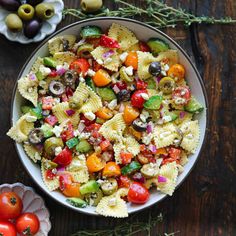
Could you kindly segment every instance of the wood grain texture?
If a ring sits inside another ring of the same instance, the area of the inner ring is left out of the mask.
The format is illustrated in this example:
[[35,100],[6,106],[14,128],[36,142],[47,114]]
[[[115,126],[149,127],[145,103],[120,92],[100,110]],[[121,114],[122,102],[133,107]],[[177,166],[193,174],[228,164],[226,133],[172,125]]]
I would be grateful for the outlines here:
[[[210,119],[207,142],[197,164],[192,172],[182,185],[177,189],[173,197],[167,198],[157,205],[138,213],[134,217],[140,220],[145,220],[150,212],[155,216],[161,211],[164,215],[164,222],[153,229],[151,235],[163,234],[167,232],[180,231],[177,235],[186,236],[236,236],[236,157],[235,153],[236,133],[235,129],[236,121],[236,41],[236,26],[203,25],[199,26],[195,25],[188,29],[180,28],[163,30],[169,35],[175,39],[187,52],[197,65],[205,84],[210,105],[209,109]],[[0,36],[0,124],[0,156],[1,160],[0,171],[0,183],[7,183],[20,182],[33,187],[39,194],[43,196],[51,213],[52,229],[50,235],[55,236],[66,236],[81,229],[99,229],[110,228],[123,222],[123,220],[107,219],[79,214],[59,205],[54,201],[46,196],[33,182],[21,164],[15,150],[13,142],[5,135],[10,126],[10,112],[11,96],[16,78],[22,66],[37,44],[23,45],[7,41],[4,37]],[[230,0],[220,1],[216,0],[169,0],[165,2],[175,6],[180,6],[198,15],[208,15],[219,17],[226,15],[236,18],[236,0]],[[79,0],[65,0],[65,6],[70,7],[78,7]],[[77,20],[72,17],[67,17],[57,28],[62,27]],[[142,6],[142,0],[131,0],[127,1]],[[107,0],[105,4],[111,8],[116,5]],[[144,233],[138,235],[148,235]]]

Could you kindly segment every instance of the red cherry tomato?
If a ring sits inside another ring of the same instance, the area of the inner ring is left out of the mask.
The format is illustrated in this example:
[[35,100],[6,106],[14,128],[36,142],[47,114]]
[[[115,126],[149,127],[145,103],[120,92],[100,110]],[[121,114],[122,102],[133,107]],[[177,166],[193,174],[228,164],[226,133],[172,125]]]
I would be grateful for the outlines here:
[[60,190],[63,191],[70,185],[72,184],[72,176],[68,173],[64,173],[60,175],[59,178]]
[[0,235],[3,236],[17,236],[17,232],[14,225],[12,223],[5,221],[7,222],[3,221],[0,221]]
[[98,131],[100,129],[101,125],[102,124],[95,123],[93,124],[92,124],[87,127],[86,128],[86,129],[88,132],[93,131]]
[[144,42],[140,42],[139,45],[141,51],[146,52],[150,52],[150,49],[148,45]]
[[136,88],[139,89],[146,89],[148,85],[147,83],[139,79],[138,79],[136,83]]
[[101,69],[102,69],[102,66],[99,64],[94,60],[92,62],[92,67],[95,72],[96,72]]
[[81,113],[80,118],[80,120],[84,121],[84,125],[87,126],[88,126],[94,123],[94,120],[92,121],[86,118],[83,113]]
[[56,77],[58,75],[56,71],[57,70],[51,70],[50,74],[47,76],[52,77]]
[[147,94],[147,90],[138,90],[134,92],[131,97],[131,103],[133,107],[142,108],[143,108],[143,104],[144,104],[146,100],[144,99],[142,95],[145,94]]
[[175,88],[175,89],[172,94],[172,97],[174,101],[178,104],[183,105],[187,104],[191,97],[190,89],[186,86],[182,86]]
[[44,119],[45,122],[52,126],[54,126],[58,121],[57,117],[53,115],[50,115]]
[[46,179],[51,180],[53,180],[56,176],[55,172],[54,174],[53,171],[49,169],[50,170],[46,170],[45,176],[46,174]]
[[133,182],[130,187],[128,193],[128,201],[134,203],[139,204],[143,204],[148,201],[150,195],[148,189],[141,184],[137,182]]
[[21,213],[23,207],[22,202],[22,201],[18,195],[16,193],[12,192],[5,192],[1,194],[0,195],[0,219],[5,219],[5,220],[17,218]]
[[59,165],[64,167],[70,164],[72,160],[72,151],[67,147],[65,147],[53,160],[53,162],[57,163]]
[[37,215],[36,215],[32,213],[24,213],[17,219],[16,224],[16,228],[18,233],[22,236],[29,236],[34,235],[38,232],[40,225],[39,219],[38,219]]
[[79,59],[78,59],[74,61],[70,64],[70,69],[77,71],[78,75],[79,73],[80,75],[81,71],[84,76],[85,74],[88,70],[90,67],[90,65],[86,59],[82,58],[81,58]]
[[72,123],[69,122],[67,125],[66,131],[65,129],[61,134],[61,137],[64,142],[65,142],[74,137],[74,132]]
[[129,188],[131,183],[131,180],[126,176],[120,175],[122,176],[119,176],[118,180],[117,178],[119,188],[125,187],[123,188]]
[[100,46],[106,47],[109,48],[120,48],[120,46],[117,40],[116,40],[105,35],[102,35],[100,39]]

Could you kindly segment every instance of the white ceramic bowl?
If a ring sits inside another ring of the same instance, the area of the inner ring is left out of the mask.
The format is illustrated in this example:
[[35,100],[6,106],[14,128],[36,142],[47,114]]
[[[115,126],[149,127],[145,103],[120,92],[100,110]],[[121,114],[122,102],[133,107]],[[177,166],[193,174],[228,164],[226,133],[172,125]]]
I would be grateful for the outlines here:
[[4,184],[0,185],[0,193],[7,192],[15,192],[22,200],[23,204],[23,208],[22,212],[28,212],[36,214],[40,222],[40,227],[38,233],[34,236],[47,236],[51,228],[51,225],[49,217],[49,212],[47,208],[45,207],[44,200],[38,195],[37,195],[31,187],[28,187],[20,183],[16,183],[14,184]]
[[42,41],[46,36],[51,34],[56,30],[56,26],[59,24],[62,19],[62,12],[64,8],[64,4],[62,0],[45,0],[43,1],[53,5],[55,10],[55,14],[53,17],[46,21],[44,21],[42,27],[39,32],[34,38],[30,39],[24,36],[23,32],[14,33],[10,31],[7,27],[5,23],[5,19],[7,15],[11,13],[0,6],[0,33],[1,33],[6,36],[5,37],[11,41],[19,42],[20,43],[25,44]]
[[[169,43],[170,47],[173,49],[177,49],[179,54],[181,64],[183,64],[186,70],[186,77],[190,86],[193,95],[203,104],[206,109],[198,115],[197,119],[199,119],[201,135],[200,136],[200,142],[195,154],[190,157],[188,162],[184,169],[184,172],[178,177],[178,186],[189,173],[194,165],[198,157],[204,141],[207,123],[207,100],[203,82],[196,68],[193,63],[181,47],[170,38],[162,32],[143,23],[137,21],[121,18],[109,18],[98,18],[81,21],[68,26],[60,30],[51,36],[49,37],[53,37],[57,35],[70,34],[78,35],[82,26],[89,25],[95,25],[99,26],[105,30],[114,22],[125,26],[132,30],[137,35],[138,39],[145,41],[152,37],[157,37],[162,39]],[[36,183],[50,196],[57,201],[68,207],[69,207],[77,211],[95,215],[94,207],[80,208],[76,208],[66,203],[66,198],[60,193],[56,191],[50,192],[45,186],[42,180],[39,167],[30,160],[26,155],[21,144],[16,144],[16,146],[20,159],[27,170]],[[19,78],[27,74],[37,57],[43,57],[48,54],[47,43],[45,40],[33,53],[26,63],[21,72]],[[166,195],[153,191],[149,200],[145,205],[128,205],[128,209],[129,213],[132,213],[147,207],[162,200]],[[15,88],[13,96],[12,109],[12,121],[15,122],[21,114],[20,109],[23,99]]]

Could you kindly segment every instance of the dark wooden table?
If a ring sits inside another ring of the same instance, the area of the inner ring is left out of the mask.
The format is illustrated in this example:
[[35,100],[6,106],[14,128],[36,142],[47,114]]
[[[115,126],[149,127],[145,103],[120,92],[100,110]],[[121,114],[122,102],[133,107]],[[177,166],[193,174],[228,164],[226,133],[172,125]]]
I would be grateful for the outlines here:
[[[227,236],[236,235],[236,160],[235,150],[236,142],[235,135],[236,109],[236,25],[227,26],[213,25],[215,26],[203,25],[194,26],[189,29],[180,28],[164,30],[165,32],[176,40],[187,52],[195,62],[203,78],[208,95],[209,103],[210,125],[206,144],[197,164],[192,172],[183,184],[176,191],[173,197],[168,198],[156,205],[137,214],[136,219],[145,220],[149,212],[157,216],[161,211],[164,215],[164,222],[153,229],[151,235],[163,234],[167,232],[180,231],[178,235],[185,236],[223,235]],[[55,236],[66,236],[81,229],[109,228],[122,223],[122,220],[108,219],[100,217],[93,217],[76,213],[58,204],[47,196],[34,183],[23,167],[17,155],[13,142],[5,134],[10,126],[10,108],[12,91],[19,71],[31,53],[38,44],[22,45],[10,42],[0,35],[0,155],[0,183],[8,183],[21,182],[26,185],[34,187],[37,192],[44,197],[51,214],[52,229],[50,235]],[[199,15],[208,15],[219,17],[226,15],[236,18],[236,0],[217,0],[171,0],[167,2],[175,6],[180,5],[187,10]],[[57,28],[62,27],[77,20],[72,17],[67,17]],[[79,0],[66,0],[65,5],[71,7],[78,7]],[[129,2],[141,5],[142,0],[134,0]],[[115,7],[107,0],[105,5]]]

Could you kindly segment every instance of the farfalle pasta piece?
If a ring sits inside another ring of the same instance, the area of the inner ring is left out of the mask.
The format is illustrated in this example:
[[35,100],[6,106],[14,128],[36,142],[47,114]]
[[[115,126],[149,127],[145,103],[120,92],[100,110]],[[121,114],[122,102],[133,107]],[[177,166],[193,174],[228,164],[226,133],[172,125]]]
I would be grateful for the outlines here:
[[120,45],[120,48],[124,51],[125,51],[133,45],[137,43],[138,41],[138,40],[134,34],[134,33],[124,26],[114,23],[113,23],[109,30],[108,35],[110,37],[117,40]]
[[24,149],[26,153],[30,158],[32,161],[36,163],[37,161],[41,161],[42,158],[41,154],[42,156],[42,152],[40,151],[32,145],[30,144],[24,144]]
[[68,115],[66,112],[67,110],[71,110],[69,106],[68,102],[61,102],[63,103],[59,103],[54,106],[53,105],[52,112],[57,118],[60,124],[66,121],[71,122],[74,127],[77,126],[80,120],[79,112],[77,111],[75,111],[75,113],[73,115],[69,116]]
[[178,63],[178,55],[177,50],[166,50],[168,51],[160,52],[158,55],[157,60],[160,61],[164,61],[170,66],[174,65],[174,64]]
[[161,126],[157,126],[154,128],[154,132],[153,135],[155,144],[157,148],[160,148],[165,147],[171,145],[176,138],[178,138],[179,134],[177,132],[176,127],[175,125],[171,123],[168,123]]
[[22,96],[23,97],[31,102],[32,102],[35,107],[37,106],[38,96],[38,92],[37,90],[39,82],[38,81],[35,77],[35,79],[30,79],[30,75],[25,76],[18,80],[18,89],[20,93]]
[[193,116],[193,114],[185,111],[175,111],[175,114],[179,115],[178,116],[178,118],[173,122],[177,125],[181,125],[179,124],[185,123],[192,120]]
[[34,73],[38,72],[40,66],[43,65],[43,58],[39,57],[38,57],[33,64],[31,68],[31,71],[29,72]]
[[27,116],[31,115],[28,113],[20,117],[20,118],[10,129],[7,133],[7,135],[17,142],[20,143],[28,140],[28,135],[30,132],[34,127],[34,123],[30,122],[27,121]]
[[56,52],[53,56],[53,57],[58,65],[63,65],[65,63],[69,64],[74,61],[75,61],[77,57],[76,56],[73,52]]
[[138,57],[138,71],[137,69],[138,77],[141,79],[145,80],[151,77],[151,74],[149,72],[149,66],[151,62],[157,61],[157,57],[156,59],[152,54],[153,53],[145,52],[138,51],[137,53]]
[[96,208],[96,211],[97,213],[106,217],[110,217],[121,218],[128,217],[128,212],[126,202],[117,195],[115,194],[108,196],[102,198],[98,204]]
[[178,172],[178,168],[176,162],[172,162],[162,166],[160,169],[159,176],[166,178],[166,182],[157,182],[157,189],[164,193],[170,195],[171,197],[175,189],[177,180]]
[[[97,61],[97,63],[101,65],[105,68],[112,71],[117,72],[119,67],[121,64],[121,62],[118,54],[116,50],[114,49],[111,50],[111,49],[100,46],[99,46],[91,52],[91,54],[96,61]],[[104,56],[108,51],[112,51],[112,55],[106,58]]]
[[199,143],[200,134],[200,130],[198,120],[193,120],[195,121],[189,121],[184,123],[180,126],[180,130],[181,130],[183,134],[183,138],[180,146],[187,151],[191,153],[195,153],[197,147]]

